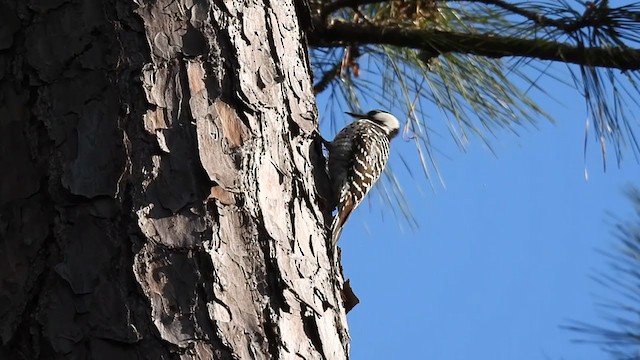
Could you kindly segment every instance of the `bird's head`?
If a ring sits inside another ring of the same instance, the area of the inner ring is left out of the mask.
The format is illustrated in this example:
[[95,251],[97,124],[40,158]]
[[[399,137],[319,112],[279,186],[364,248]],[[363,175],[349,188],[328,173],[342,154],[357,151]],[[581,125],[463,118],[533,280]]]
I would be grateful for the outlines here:
[[381,127],[385,131],[387,135],[390,139],[397,135],[399,131],[400,127],[400,123],[396,117],[390,113],[385,111],[379,110],[372,110],[365,114],[359,114],[347,112],[347,114],[353,117],[361,119],[367,119],[373,122]]

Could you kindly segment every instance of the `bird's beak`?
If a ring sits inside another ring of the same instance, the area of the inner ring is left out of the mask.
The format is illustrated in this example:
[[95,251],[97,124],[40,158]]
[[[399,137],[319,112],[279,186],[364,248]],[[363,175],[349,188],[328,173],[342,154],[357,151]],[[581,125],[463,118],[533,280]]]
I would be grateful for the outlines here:
[[360,114],[348,112],[344,112],[347,114],[355,118],[362,119],[367,118],[367,115],[365,114]]

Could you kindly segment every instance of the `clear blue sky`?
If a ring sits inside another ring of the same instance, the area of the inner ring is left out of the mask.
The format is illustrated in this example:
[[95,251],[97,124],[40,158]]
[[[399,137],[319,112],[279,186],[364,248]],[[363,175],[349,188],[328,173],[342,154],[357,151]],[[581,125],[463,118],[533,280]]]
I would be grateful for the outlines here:
[[[381,201],[375,200],[361,206],[347,224],[340,240],[344,270],[361,302],[348,316],[352,340],[351,356],[353,360],[405,359],[454,360],[461,359],[603,359],[608,357],[597,346],[572,343],[580,335],[560,328],[573,320],[603,324],[595,304],[599,296],[608,296],[610,291],[590,279],[597,271],[608,272],[607,259],[596,250],[611,250],[615,245],[611,213],[622,218],[631,219],[632,207],[623,192],[625,186],[640,179],[640,167],[629,153],[620,170],[610,158],[607,172],[603,172],[599,149],[591,137],[586,162],[583,153],[584,130],[586,115],[584,103],[577,93],[551,81],[542,81],[553,97],[562,100],[563,106],[542,96],[536,99],[557,121],[557,125],[539,122],[539,129],[529,128],[519,137],[504,131],[492,142],[497,158],[478,141],[473,142],[464,154],[445,136],[438,147],[446,154],[437,158],[446,188],[436,184],[433,191],[423,178],[418,184],[403,171],[399,176],[420,227],[413,232],[397,221]],[[402,170],[398,151],[418,169],[419,163],[413,145],[396,138],[391,158],[394,168]],[[325,120],[322,132],[332,135]],[[430,121],[441,124],[442,118],[435,116]],[[320,98],[319,110],[326,104]],[[590,179],[585,181],[585,167]]]

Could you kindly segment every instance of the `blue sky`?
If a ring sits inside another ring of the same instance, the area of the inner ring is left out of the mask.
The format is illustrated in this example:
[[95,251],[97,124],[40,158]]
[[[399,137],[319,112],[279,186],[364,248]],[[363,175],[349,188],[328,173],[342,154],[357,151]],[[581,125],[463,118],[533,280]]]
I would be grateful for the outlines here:
[[[518,137],[504,130],[492,142],[495,156],[477,138],[464,153],[446,136],[438,147],[446,156],[437,157],[446,188],[434,181],[434,189],[423,179],[414,180],[403,171],[398,152],[419,168],[419,162],[412,144],[395,139],[391,159],[409,199],[410,207],[420,225],[414,232],[396,219],[380,200],[372,200],[360,207],[347,223],[340,241],[344,271],[361,302],[348,316],[352,340],[351,354],[353,360],[398,359],[454,360],[459,359],[603,359],[608,357],[597,346],[573,343],[580,335],[560,328],[573,320],[603,324],[595,303],[599,296],[616,296],[589,278],[596,273],[609,271],[606,258],[596,250],[611,250],[615,245],[611,213],[623,219],[632,219],[632,207],[622,190],[640,177],[640,167],[630,155],[619,169],[610,157],[607,172],[603,171],[599,148],[591,138],[586,160],[583,153],[586,114],[584,102],[577,92],[555,82],[544,80],[543,84],[562,105],[543,96],[535,98],[557,120],[557,124],[540,122],[538,128],[528,127]],[[435,115],[431,120],[435,124],[445,121]],[[322,133],[331,133],[325,120]],[[325,108],[320,98],[319,109]],[[585,181],[585,168],[590,178]]]

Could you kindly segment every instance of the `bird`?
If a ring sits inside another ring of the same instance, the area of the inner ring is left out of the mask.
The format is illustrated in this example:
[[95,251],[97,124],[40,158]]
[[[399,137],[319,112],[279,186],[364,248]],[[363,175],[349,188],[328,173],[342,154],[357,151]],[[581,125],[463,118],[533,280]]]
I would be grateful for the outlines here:
[[399,133],[400,123],[396,117],[387,111],[379,110],[372,110],[363,115],[349,112],[345,113],[356,119],[341,130],[331,142],[323,141],[328,151],[328,173],[333,194],[333,204],[337,204],[337,212],[332,222],[331,229],[331,245],[335,247],[344,225],[353,211],[362,201],[369,191],[378,180],[383,172],[389,157],[390,141]]

